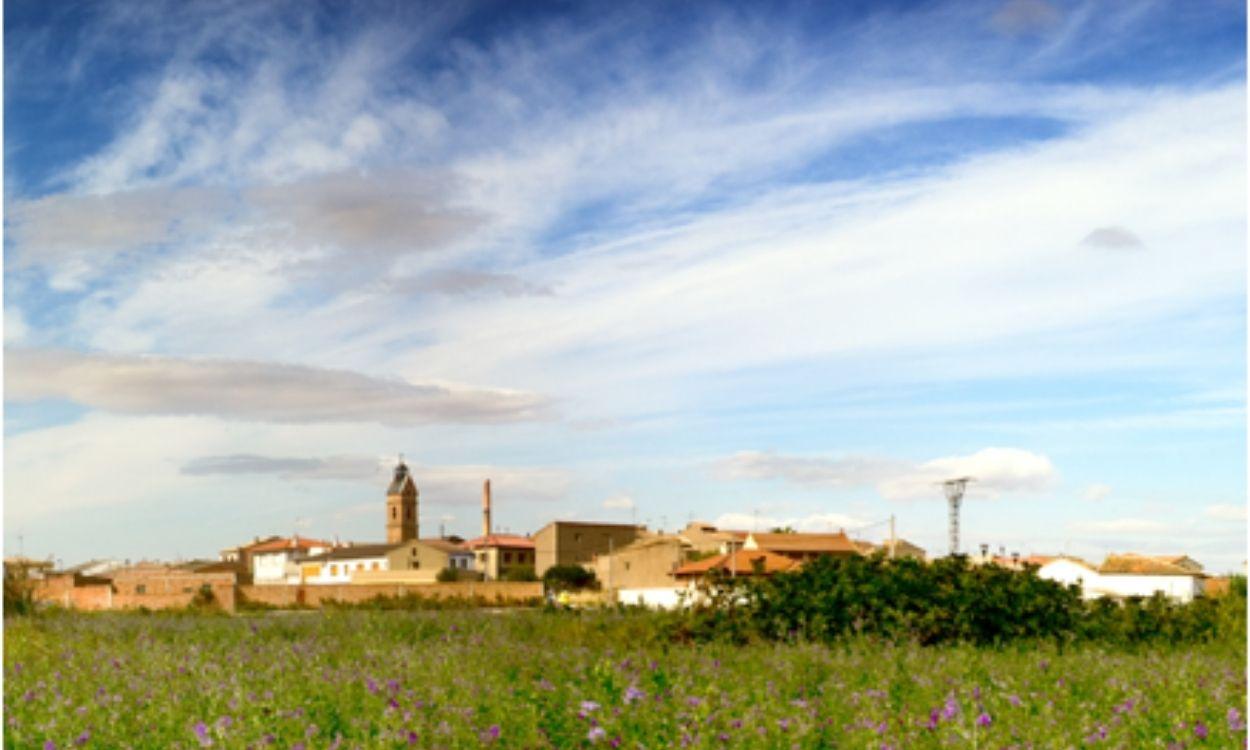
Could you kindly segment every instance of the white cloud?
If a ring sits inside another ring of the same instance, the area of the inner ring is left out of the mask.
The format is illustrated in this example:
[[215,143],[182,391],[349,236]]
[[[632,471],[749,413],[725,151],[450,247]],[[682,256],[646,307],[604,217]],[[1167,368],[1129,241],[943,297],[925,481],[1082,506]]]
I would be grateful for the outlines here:
[[1111,494],[1112,488],[1108,485],[1100,483],[1095,483],[1086,487],[1082,493],[1082,498],[1087,501],[1096,502],[1103,500]]
[[8,352],[5,363],[6,399],[66,398],[97,409],[134,414],[203,414],[238,419],[283,422],[373,422],[389,425],[412,425],[436,422],[504,422],[542,418],[547,408],[544,400],[536,395],[514,391],[479,389],[447,384],[416,384],[400,380],[379,378],[353,372],[253,361],[190,359],[83,354],[69,351],[18,349]]
[[721,514],[711,523],[718,528],[733,530],[751,530],[768,531],[774,528],[791,528],[799,532],[820,533],[830,533],[842,530],[852,531],[867,526],[869,522],[854,516],[837,513],[814,513],[803,516],[777,517],[735,512]]
[[1172,528],[1169,524],[1157,520],[1137,518],[1122,518],[1109,520],[1077,522],[1069,524],[1069,528],[1075,531],[1088,533],[1135,536],[1139,535],[1152,536],[1164,534]]
[[604,500],[602,504],[604,508],[609,510],[618,509],[630,510],[636,508],[636,504],[633,498],[627,495],[617,495]]
[[14,307],[5,307],[4,312],[4,342],[6,346],[23,343],[29,332],[29,328],[21,311]]
[[1207,517],[1218,520],[1223,521],[1245,522],[1247,518],[1246,505],[1214,504],[1206,507],[1204,512]]
[[939,458],[916,465],[896,459],[874,457],[836,458],[785,455],[769,452],[742,452],[714,464],[717,475],[730,480],[781,480],[800,485],[831,487],[848,487],[874,485],[883,497],[894,500],[943,497],[940,483],[951,478],[970,476],[976,480],[968,489],[968,495],[991,495],[1035,492],[1045,489],[1054,481],[1056,473],[1052,463],[1046,456],[1020,449],[990,447],[969,455]]
[[714,466],[716,475],[729,480],[781,480],[797,484],[835,487],[871,484],[905,469],[907,465],[903,462],[871,457],[853,457],[833,458],[786,455],[772,452],[744,451],[717,462]]

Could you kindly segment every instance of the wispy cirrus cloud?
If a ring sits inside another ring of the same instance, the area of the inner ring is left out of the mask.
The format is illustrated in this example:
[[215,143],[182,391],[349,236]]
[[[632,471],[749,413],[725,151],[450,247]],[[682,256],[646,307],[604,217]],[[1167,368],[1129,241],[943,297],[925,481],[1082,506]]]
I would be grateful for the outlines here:
[[884,498],[896,500],[943,497],[939,486],[944,480],[966,476],[974,477],[975,481],[969,488],[969,495],[991,495],[1039,492],[1045,489],[1056,479],[1057,473],[1049,458],[1033,452],[1011,448],[987,448],[972,454],[940,458],[917,464],[895,459],[866,457],[838,458],[787,455],[768,452],[742,452],[714,464],[717,475],[730,480],[779,480],[794,484],[835,488],[841,487],[874,486]]
[[[504,502],[552,501],[562,498],[568,492],[571,479],[567,471],[553,468],[488,465],[434,465],[408,462],[422,501],[442,505],[471,505],[480,503],[483,480],[490,479],[493,492]],[[375,482],[386,478],[397,460],[393,457],[374,457],[355,455],[316,457],[296,457],[255,454],[228,454],[195,457],[182,465],[181,474],[200,477],[232,477],[249,475],[272,476],[287,480]]]
[[132,414],[171,415],[199,414],[246,420],[305,423],[320,422],[373,422],[385,425],[414,425],[434,423],[488,423],[540,419],[548,413],[549,402],[535,394],[443,384],[417,384],[398,379],[386,379],[353,372],[257,361],[86,354],[68,351],[19,349],[6,353],[6,398],[13,400],[65,398],[101,410]]

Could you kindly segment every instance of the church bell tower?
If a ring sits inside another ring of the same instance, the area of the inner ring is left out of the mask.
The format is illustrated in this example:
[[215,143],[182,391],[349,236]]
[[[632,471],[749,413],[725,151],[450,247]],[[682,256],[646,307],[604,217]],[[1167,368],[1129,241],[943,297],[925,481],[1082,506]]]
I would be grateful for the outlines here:
[[418,538],[418,490],[408,468],[401,458],[394,470],[393,480],[387,490],[386,515],[387,543],[394,544]]

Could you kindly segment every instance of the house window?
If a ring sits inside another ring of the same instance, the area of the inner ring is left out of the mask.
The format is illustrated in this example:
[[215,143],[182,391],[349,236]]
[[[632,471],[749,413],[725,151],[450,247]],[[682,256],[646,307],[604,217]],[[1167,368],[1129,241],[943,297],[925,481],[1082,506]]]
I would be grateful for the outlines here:
[[412,517],[412,509],[410,508],[406,508],[405,511],[405,517],[410,520]]
[[581,540],[581,536],[582,536],[580,532],[576,533],[574,533],[574,537],[573,541],[578,544]]
[[371,569],[375,571],[379,570],[379,563],[377,562],[373,562],[371,568]]
[[338,572],[337,565],[330,565],[329,572],[331,576],[336,576]]
[[184,587],[183,589],[183,593],[186,594],[192,593],[193,589],[190,587]]
[[511,562],[512,556],[510,552],[503,552],[503,562],[506,564]]
[[625,562],[624,565],[626,571],[629,571],[631,563],[629,562]]
[[146,584],[137,584],[135,590],[135,594],[146,594]]
[[397,508],[393,507],[391,509],[391,514],[392,520],[394,520],[398,518],[397,512]]

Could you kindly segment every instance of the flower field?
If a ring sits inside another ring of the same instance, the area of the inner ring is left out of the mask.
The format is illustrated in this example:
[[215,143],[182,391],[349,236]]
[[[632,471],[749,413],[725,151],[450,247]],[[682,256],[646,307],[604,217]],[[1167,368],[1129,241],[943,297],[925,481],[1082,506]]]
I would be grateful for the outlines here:
[[1131,651],[1099,647],[982,649],[963,646],[896,646],[859,640],[840,646],[777,643],[672,645],[659,636],[651,615],[623,613],[331,611],[244,616],[60,615],[11,619],[5,623],[4,668],[5,746],[16,748],[163,748],[582,747],[921,748],[933,747],[1028,748],[1244,748],[1246,672],[1244,648],[1227,646]]

